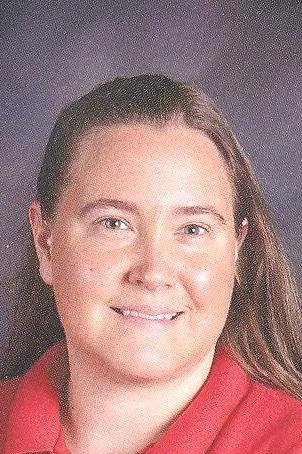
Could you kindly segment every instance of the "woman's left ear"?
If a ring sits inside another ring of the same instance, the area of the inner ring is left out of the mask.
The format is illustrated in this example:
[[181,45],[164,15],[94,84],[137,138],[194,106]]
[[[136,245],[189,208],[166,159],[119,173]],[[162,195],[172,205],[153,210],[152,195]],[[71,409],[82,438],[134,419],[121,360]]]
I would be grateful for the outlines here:
[[244,241],[248,231],[248,222],[247,218],[244,218],[241,224],[239,232],[237,239],[236,250],[235,256],[235,260],[236,262],[239,252],[239,251]]
[[28,214],[35,246],[36,251],[39,262],[39,269],[40,275],[44,282],[49,285],[52,285],[52,261],[51,257],[52,245],[52,236],[50,227],[44,219],[43,219],[41,207],[40,203],[36,200],[33,200],[30,205]]

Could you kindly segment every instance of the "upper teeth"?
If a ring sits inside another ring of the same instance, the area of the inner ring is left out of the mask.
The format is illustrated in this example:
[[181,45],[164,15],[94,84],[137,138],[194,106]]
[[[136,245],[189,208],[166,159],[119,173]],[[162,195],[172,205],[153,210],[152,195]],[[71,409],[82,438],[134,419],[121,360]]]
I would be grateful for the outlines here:
[[145,314],[132,310],[122,310],[121,308],[121,312],[126,316],[140,317],[153,320],[158,319],[170,319],[178,313],[176,312],[177,313],[168,314],[170,313],[155,315],[149,315]]

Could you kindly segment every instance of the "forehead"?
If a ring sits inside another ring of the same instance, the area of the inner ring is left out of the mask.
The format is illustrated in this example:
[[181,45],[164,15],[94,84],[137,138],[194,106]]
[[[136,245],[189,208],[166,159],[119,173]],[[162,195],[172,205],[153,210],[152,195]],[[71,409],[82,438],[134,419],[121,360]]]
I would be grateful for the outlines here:
[[233,198],[231,184],[225,163],[215,144],[200,131],[181,126],[156,127],[139,124],[114,126],[105,130],[96,129],[90,131],[79,141],[76,152],[77,157],[72,167],[70,185],[85,201],[92,197],[111,197],[157,207],[190,203],[199,203],[204,201],[210,204],[222,202],[229,203]]

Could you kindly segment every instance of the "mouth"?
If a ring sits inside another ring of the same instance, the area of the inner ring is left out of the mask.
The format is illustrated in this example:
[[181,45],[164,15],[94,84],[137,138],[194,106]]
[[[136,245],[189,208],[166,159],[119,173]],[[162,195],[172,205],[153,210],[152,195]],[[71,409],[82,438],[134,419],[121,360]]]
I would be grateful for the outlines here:
[[170,313],[152,314],[146,314],[135,310],[125,309],[126,310],[116,307],[110,307],[112,310],[121,315],[124,317],[130,317],[138,319],[154,321],[159,322],[168,321],[177,319],[182,313],[183,315],[183,311],[181,311]]

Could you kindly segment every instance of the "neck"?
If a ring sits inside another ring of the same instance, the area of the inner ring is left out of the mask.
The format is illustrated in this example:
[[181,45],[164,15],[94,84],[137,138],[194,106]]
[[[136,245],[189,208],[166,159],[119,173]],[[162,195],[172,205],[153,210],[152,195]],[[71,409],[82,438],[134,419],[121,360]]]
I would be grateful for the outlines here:
[[[204,383],[210,371],[215,350],[213,349],[194,365],[185,372],[166,381],[149,381],[140,382],[127,377],[117,377],[117,373],[106,369],[104,365],[92,365],[84,354],[68,346],[68,352],[70,371],[70,377],[66,389],[66,406],[63,405],[62,420],[69,450],[72,446],[72,452],[80,452],[81,447],[85,447],[85,452],[94,452],[102,447],[102,452],[111,452],[109,446],[113,446],[112,452],[134,452],[157,440],[192,400]],[[122,444],[120,450],[116,446],[120,439]]]

